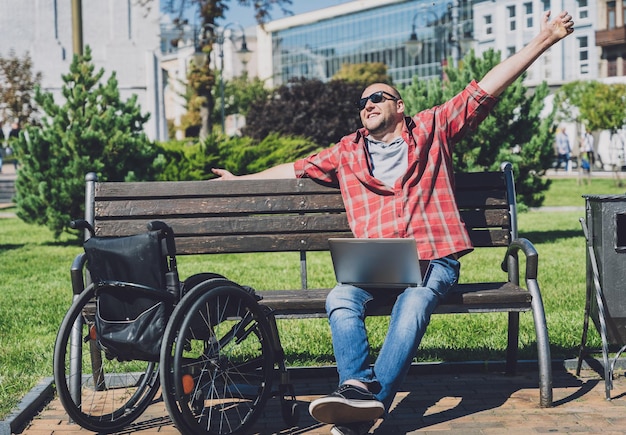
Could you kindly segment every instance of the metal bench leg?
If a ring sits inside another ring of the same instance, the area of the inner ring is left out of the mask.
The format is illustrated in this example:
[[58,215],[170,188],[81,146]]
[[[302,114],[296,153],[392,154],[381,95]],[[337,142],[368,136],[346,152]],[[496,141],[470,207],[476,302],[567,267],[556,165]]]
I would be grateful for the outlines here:
[[552,376],[551,355],[546,318],[540,291],[537,281],[533,279],[526,280],[528,289],[532,296],[532,307],[537,343],[539,376],[540,396],[540,407],[551,407],[553,402]]
[[518,356],[519,340],[519,312],[509,312],[508,317],[508,337],[506,357],[505,373],[512,376],[516,374]]

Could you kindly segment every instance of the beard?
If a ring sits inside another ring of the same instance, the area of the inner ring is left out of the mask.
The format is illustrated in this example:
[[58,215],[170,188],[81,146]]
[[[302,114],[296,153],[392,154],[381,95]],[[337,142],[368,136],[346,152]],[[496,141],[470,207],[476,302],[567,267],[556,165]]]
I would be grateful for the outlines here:
[[387,116],[381,114],[373,119],[368,119],[362,120],[363,126],[367,129],[369,133],[374,134],[382,133],[386,132],[388,128],[392,125],[392,120]]

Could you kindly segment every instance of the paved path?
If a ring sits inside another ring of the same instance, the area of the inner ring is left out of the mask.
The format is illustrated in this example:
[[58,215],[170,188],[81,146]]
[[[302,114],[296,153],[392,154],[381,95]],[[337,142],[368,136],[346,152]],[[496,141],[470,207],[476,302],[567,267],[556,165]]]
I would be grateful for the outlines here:
[[[561,369],[554,372],[554,407],[545,409],[538,406],[538,374],[531,372],[510,377],[496,373],[480,374],[472,373],[450,374],[410,374],[395,402],[395,407],[388,418],[374,427],[370,434],[408,434],[523,435],[555,433],[564,434],[596,434],[609,435],[626,433],[626,380],[621,372],[617,374],[610,401],[605,400],[605,384],[595,372],[585,369],[579,379],[566,370]],[[294,380],[295,388],[302,409],[299,427],[289,428],[282,422],[278,398],[269,401],[261,418],[254,427],[254,434],[328,434],[331,426],[319,424],[312,420],[307,411],[310,401],[333,390],[336,380],[333,375]],[[22,434],[29,435],[70,434],[83,435],[91,433],[67,422],[67,418],[58,400],[54,400],[38,415],[33,419]],[[159,398],[141,417],[138,421],[119,434],[178,434],[167,415],[163,401]]]

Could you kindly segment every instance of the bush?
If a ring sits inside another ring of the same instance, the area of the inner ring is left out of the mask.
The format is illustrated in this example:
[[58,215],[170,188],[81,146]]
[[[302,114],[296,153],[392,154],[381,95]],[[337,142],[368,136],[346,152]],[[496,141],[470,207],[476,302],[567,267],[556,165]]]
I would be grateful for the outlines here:
[[308,138],[320,147],[326,147],[337,142],[345,135],[351,133],[361,126],[358,111],[354,104],[361,94],[363,88],[362,84],[336,80],[325,83],[318,80],[307,80],[303,79],[278,87],[267,100],[257,100],[250,108],[246,117],[246,126],[242,130],[243,134],[260,141],[272,133],[279,133],[285,136]]

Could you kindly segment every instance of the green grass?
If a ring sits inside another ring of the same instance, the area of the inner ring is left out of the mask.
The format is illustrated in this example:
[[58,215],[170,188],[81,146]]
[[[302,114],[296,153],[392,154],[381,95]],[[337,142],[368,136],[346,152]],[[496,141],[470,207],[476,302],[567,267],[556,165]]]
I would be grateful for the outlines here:
[[[0,219],[0,417],[5,417],[24,395],[43,378],[52,376],[52,353],[57,329],[71,301],[69,269],[73,259],[82,248],[68,243],[67,239],[55,242],[47,229],[24,224],[15,217]],[[539,252],[539,281],[544,299],[553,358],[576,358],[582,328],[585,293],[585,244],[578,220],[584,213],[575,211],[533,211],[519,215],[520,234],[534,242]],[[418,353],[418,359],[424,361],[503,360],[506,343],[506,314],[481,315],[435,315]],[[180,273],[183,278],[200,271],[210,271],[223,274],[233,280],[259,289],[276,288],[296,288],[299,284],[299,259],[297,254],[240,254],[207,256],[179,257],[178,261]],[[330,333],[325,319],[279,321],[280,332],[290,365],[328,364],[333,361]],[[579,186],[574,178],[554,180],[546,200],[546,206],[583,206],[582,193],[607,194],[624,193],[609,179],[594,179],[591,186]],[[501,250],[485,250],[465,256],[462,261],[462,281],[493,280],[503,279],[499,266],[503,254]],[[327,287],[334,284],[331,262],[327,253],[314,253],[310,256],[309,285]],[[536,351],[532,315],[524,312],[521,316],[521,338],[520,359],[536,359]],[[387,318],[368,319],[374,352],[379,349],[385,334]],[[592,328],[589,339],[590,346],[599,347],[599,335]]]
[[614,179],[608,177],[606,178],[592,178],[590,185],[584,181],[579,184],[577,180],[572,178],[568,179],[552,179],[550,187],[543,206],[585,206],[585,200],[581,195],[592,194],[590,195],[601,194],[624,194],[626,191],[626,187],[618,187]]

